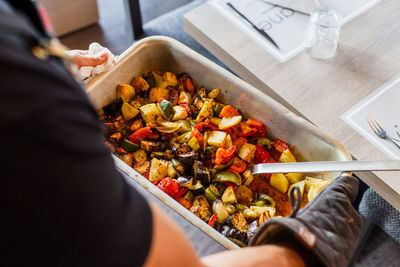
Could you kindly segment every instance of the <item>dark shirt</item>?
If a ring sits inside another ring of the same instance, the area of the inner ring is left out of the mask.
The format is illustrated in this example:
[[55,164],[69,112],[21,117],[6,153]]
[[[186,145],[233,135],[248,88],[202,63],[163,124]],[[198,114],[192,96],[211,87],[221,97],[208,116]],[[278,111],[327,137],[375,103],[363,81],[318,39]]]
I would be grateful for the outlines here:
[[57,60],[43,61],[38,59],[28,50],[14,45],[7,39],[0,38],[0,166],[1,173],[0,198],[0,265],[49,266],[142,266],[149,251],[152,235],[152,218],[149,206],[143,197],[128,184],[115,168],[109,149],[104,144],[102,125],[95,111],[84,92]]

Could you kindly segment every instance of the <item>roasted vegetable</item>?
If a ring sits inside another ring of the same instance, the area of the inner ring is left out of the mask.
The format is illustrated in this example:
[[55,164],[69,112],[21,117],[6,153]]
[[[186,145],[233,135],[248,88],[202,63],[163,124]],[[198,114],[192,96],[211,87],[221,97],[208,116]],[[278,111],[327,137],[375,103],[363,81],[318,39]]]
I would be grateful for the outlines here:
[[212,208],[214,213],[217,214],[217,220],[220,222],[224,222],[227,217],[228,219],[229,214],[227,210],[223,204],[224,203],[220,200],[215,200]]
[[240,212],[238,212],[234,214],[230,217],[230,220],[235,227],[237,229],[242,232],[247,232],[247,228],[248,228],[247,222],[242,212],[238,211]]
[[210,175],[210,174],[208,170],[203,164],[201,161],[195,161],[195,163],[193,165],[194,178],[200,180],[203,184],[207,184],[211,182]]
[[148,160],[147,153],[142,149],[140,149],[138,150],[131,155],[133,155],[133,159],[137,162],[143,162]]
[[205,194],[205,197],[209,200],[207,201],[212,202],[218,198],[218,196],[214,193],[210,187],[208,187],[205,191],[204,196]]
[[196,138],[194,137],[193,137],[189,140],[188,145],[193,149],[191,150],[196,151],[200,149],[200,145]]
[[213,179],[214,182],[221,182],[219,183],[229,182],[233,183],[237,185],[241,185],[241,179],[240,175],[230,171],[222,171],[217,173],[216,173]]
[[251,190],[245,185],[242,185],[238,186],[235,192],[236,198],[237,198],[237,202],[244,205],[249,205],[253,200],[253,194]]
[[217,88],[208,93],[208,98],[217,98],[219,95],[221,91],[221,89],[219,88]]
[[270,207],[275,207],[276,204],[273,198],[266,194],[262,193],[258,193],[257,196],[257,198],[265,203],[265,205],[272,206]]
[[159,132],[164,133],[173,133],[177,131],[181,128],[180,124],[173,122],[163,121],[158,124],[161,126],[155,127]]
[[196,119],[196,122],[200,122],[204,120],[209,117],[212,117],[213,115],[213,111],[212,102],[210,101],[206,101],[200,111]]
[[224,192],[221,198],[221,199],[224,203],[228,203],[233,204],[237,203],[237,200],[233,186],[228,186]]
[[153,158],[151,164],[150,172],[149,177],[150,182],[156,182],[161,180],[167,176],[168,166],[168,162],[163,160],[158,160],[160,159]]
[[138,110],[126,102],[124,102],[121,108],[121,110],[124,120],[127,121],[133,118],[137,115],[139,114],[139,110]]
[[169,95],[169,93],[168,89],[159,87],[154,87],[150,89],[149,98],[149,102],[158,102],[158,101],[163,99],[167,99]]
[[296,162],[296,160],[294,156],[290,150],[291,149],[288,149],[284,150],[281,154],[281,155],[279,159],[280,162],[285,162],[287,163],[292,162]]
[[119,84],[117,88],[117,98],[121,98],[123,101],[124,102],[128,102],[132,100],[135,96],[135,90],[131,85],[127,84]]
[[188,114],[185,108],[181,106],[174,106],[174,116],[172,118],[173,121],[186,119],[188,115]]
[[249,143],[245,143],[241,148],[239,151],[238,156],[242,159],[248,163],[250,163],[254,161],[256,150],[256,146]]
[[253,182],[254,178],[252,173],[251,170],[246,170],[243,174],[244,181],[244,185],[248,186],[249,185]]
[[195,197],[191,207],[190,206],[190,211],[200,218],[201,219],[206,222],[209,220],[212,214],[211,213],[209,204],[205,196],[203,195],[199,195]]
[[146,123],[153,123],[155,124],[161,121],[162,119],[162,115],[158,108],[157,108],[156,104],[152,103],[152,104],[145,105],[141,107],[140,108],[141,115],[143,119]]
[[304,178],[303,179],[303,174],[301,173],[289,173],[285,174],[285,175],[291,185],[292,184],[297,183],[303,180]]
[[271,175],[270,182],[271,186],[278,190],[278,191],[282,193],[286,193],[289,187],[289,183],[286,177],[286,176],[281,173],[275,173]]
[[134,152],[140,149],[139,145],[136,144],[127,139],[124,139],[121,144],[121,149],[122,147],[125,151],[130,152]]
[[162,112],[163,117],[167,120],[171,120],[174,116],[175,112],[173,107],[171,103],[167,100],[163,99],[160,103],[160,108]]
[[226,140],[226,136],[227,136],[226,132],[218,131],[212,131],[207,141],[209,145],[219,147],[224,147]]
[[141,77],[142,76],[137,76],[131,83],[135,90],[138,91],[145,91],[149,89],[149,85],[146,80]]
[[162,75],[163,86],[167,87],[168,86],[174,87],[178,85],[178,81],[176,75],[174,73],[168,72],[164,72],[163,77]]
[[222,118],[222,119],[218,126],[221,130],[227,129],[237,125],[241,122],[242,118],[242,116],[235,116],[233,117],[226,117]]

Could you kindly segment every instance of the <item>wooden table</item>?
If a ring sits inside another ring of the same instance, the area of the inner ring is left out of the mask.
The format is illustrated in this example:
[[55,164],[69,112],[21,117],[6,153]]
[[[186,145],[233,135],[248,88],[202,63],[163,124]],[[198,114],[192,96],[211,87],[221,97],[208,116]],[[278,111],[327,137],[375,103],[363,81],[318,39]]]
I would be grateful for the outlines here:
[[[268,52],[262,48],[246,35],[240,31],[207,3],[185,15],[184,20],[184,26],[186,31],[243,79],[272,97],[298,114],[302,115],[327,133],[341,141],[355,158],[359,160],[379,160],[389,158],[342,120],[340,116],[363,98],[400,73],[400,0],[384,0],[376,6],[342,27],[337,55],[332,60],[322,61],[313,59],[305,53],[299,55],[285,63],[280,63]],[[400,211],[400,172],[365,172],[358,174],[366,183],[374,189],[385,199]]]

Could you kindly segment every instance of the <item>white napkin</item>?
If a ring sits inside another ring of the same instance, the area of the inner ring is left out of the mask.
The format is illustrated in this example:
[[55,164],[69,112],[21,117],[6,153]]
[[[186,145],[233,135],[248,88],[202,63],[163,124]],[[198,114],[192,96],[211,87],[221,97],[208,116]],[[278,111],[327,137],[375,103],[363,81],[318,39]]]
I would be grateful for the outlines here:
[[[94,76],[100,74],[109,70],[113,66],[114,66],[116,59],[115,55],[112,54],[109,49],[106,48],[95,42],[89,45],[88,52],[87,56],[91,56],[95,57],[100,54],[106,52],[108,56],[107,60],[103,63],[94,67],[90,66],[83,66],[79,68],[78,73],[77,73],[80,79],[86,83],[90,81]],[[68,55],[72,56],[80,51],[74,50],[70,50],[72,51],[65,51]]]
[[298,11],[303,13],[310,14],[311,14],[319,5],[320,7],[319,0],[263,0],[261,1],[267,2],[271,4],[277,5]]

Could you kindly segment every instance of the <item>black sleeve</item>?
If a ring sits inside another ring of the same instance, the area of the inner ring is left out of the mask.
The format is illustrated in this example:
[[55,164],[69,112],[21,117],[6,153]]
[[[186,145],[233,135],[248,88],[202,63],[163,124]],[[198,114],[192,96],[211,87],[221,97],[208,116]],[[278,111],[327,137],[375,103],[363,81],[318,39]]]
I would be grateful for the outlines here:
[[1,177],[0,196],[1,218],[0,223],[1,265],[46,266],[142,266],[149,251],[152,235],[152,222],[151,211],[145,199],[129,185],[116,170],[109,150],[104,144],[102,126],[93,107],[80,87],[58,62],[42,61],[36,58],[28,51],[0,42],[0,137],[1,157],[0,161]]

